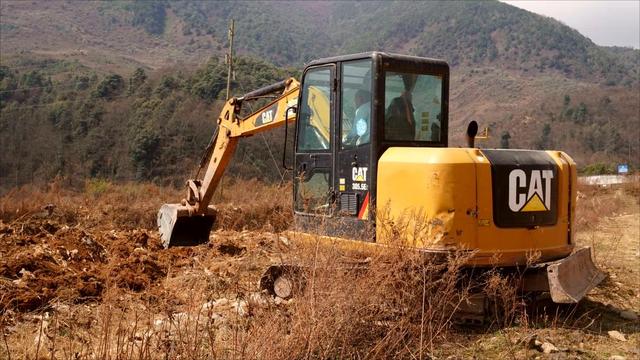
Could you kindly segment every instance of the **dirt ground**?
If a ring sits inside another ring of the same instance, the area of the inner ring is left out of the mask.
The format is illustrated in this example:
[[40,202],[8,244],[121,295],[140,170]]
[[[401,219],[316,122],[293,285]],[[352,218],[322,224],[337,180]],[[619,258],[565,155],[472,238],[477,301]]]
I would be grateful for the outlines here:
[[[145,213],[156,209],[153,200],[130,211],[139,218],[119,213],[119,190],[115,188],[101,194],[39,193],[30,204],[15,205],[15,194],[8,194],[0,202],[0,330],[0,358],[61,358],[288,358],[287,352],[261,353],[266,344],[283,340],[269,339],[269,330],[259,323],[284,316],[284,324],[295,323],[295,301],[267,298],[257,290],[260,276],[268,264],[280,261],[294,246],[290,238],[279,232],[287,226],[285,201],[274,197],[250,210],[230,204],[223,205],[220,223],[207,244],[188,248],[161,249],[152,221]],[[609,274],[605,282],[576,306],[557,306],[544,301],[528,307],[506,321],[497,320],[485,326],[473,327],[455,325],[431,338],[432,343],[424,353],[403,353],[397,357],[436,358],[538,358],[579,359],[640,358],[640,352],[640,238],[640,210],[637,186],[624,189],[582,188],[578,200],[578,244],[593,246],[596,263]],[[312,358],[335,357],[335,348],[347,353],[347,344],[321,344],[306,356]],[[372,348],[357,353],[370,358],[387,357],[376,350],[375,341]],[[125,197],[138,197],[151,189],[124,190]],[[298,341],[293,328],[284,330],[292,343]],[[154,352],[159,344],[170,344],[171,350]],[[394,326],[380,320],[371,329]],[[288,194],[288,189],[262,190]],[[314,332],[300,337],[310,341]],[[232,204],[243,198],[227,199]],[[382,332],[380,344],[387,340]]]

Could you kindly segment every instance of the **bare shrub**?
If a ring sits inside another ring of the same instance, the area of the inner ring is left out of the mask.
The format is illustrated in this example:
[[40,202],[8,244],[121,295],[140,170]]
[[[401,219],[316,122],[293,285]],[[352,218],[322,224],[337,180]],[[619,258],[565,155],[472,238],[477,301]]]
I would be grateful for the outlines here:
[[604,218],[618,215],[623,213],[629,209],[628,198],[635,199],[633,206],[637,207],[640,200],[640,181],[635,180],[618,186],[603,187],[596,185],[579,184],[576,208],[576,227],[583,230],[593,230]]
[[328,240],[315,236],[295,249],[294,255],[304,275],[297,287],[303,289],[285,311],[274,311],[270,308],[257,309],[243,338],[242,353],[249,358],[273,358],[278,359],[301,358],[423,358],[434,351],[439,343],[445,340],[451,326],[454,312],[464,300],[467,289],[459,284],[461,267],[467,259],[468,253],[453,254],[446,259],[405,247],[346,245],[340,240]]
[[520,277],[516,274],[510,274],[506,275],[496,271],[491,271],[485,275],[485,280],[482,285],[483,289],[483,293],[487,296],[489,307],[488,311],[492,320],[491,325],[495,325],[499,327],[507,327],[511,326],[517,321],[521,323],[525,322],[526,316],[524,302],[518,291],[517,284]]
[[216,224],[216,228],[239,230],[258,230],[281,231],[287,229],[291,225],[293,212],[291,204],[292,189],[290,184],[282,185],[268,185],[255,179],[250,180],[233,180],[223,186],[227,189],[215,199],[219,209]]

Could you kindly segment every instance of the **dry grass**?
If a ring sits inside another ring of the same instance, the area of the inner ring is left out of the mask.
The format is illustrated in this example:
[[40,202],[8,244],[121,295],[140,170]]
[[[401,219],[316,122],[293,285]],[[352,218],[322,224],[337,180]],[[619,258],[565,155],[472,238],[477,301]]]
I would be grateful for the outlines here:
[[[43,218],[47,213],[46,205],[51,205],[55,216],[64,219],[65,223],[72,225],[81,223],[84,227],[100,229],[146,229],[151,230],[156,228],[156,215],[159,208],[163,203],[178,203],[184,196],[184,191],[169,187],[162,187],[148,183],[137,183],[115,184],[100,180],[87,180],[82,191],[65,190],[55,182],[45,187],[25,186],[9,191],[0,198],[0,221],[9,222],[34,216]],[[281,231],[289,227],[291,206],[289,201],[291,194],[290,186],[267,185],[256,180],[242,180],[233,179],[224,181],[223,192],[217,192],[213,202],[219,206],[219,215],[216,223],[220,228],[239,230],[259,230],[263,229]]]
[[[68,279],[96,267],[105,269],[91,273],[105,286],[97,297],[80,301],[72,296],[55,295],[34,309],[0,308],[0,358],[53,359],[187,359],[418,358],[485,358],[492,357],[527,358],[541,354],[526,344],[534,336],[553,343],[567,356],[598,358],[621,352],[631,355],[637,347],[639,325],[620,319],[616,311],[623,308],[640,309],[632,279],[617,271],[618,279],[606,285],[604,292],[632,292],[624,298],[603,297],[599,292],[578,306],[559,306],[539,301],[534,307],[517,294],[510,278],[497,271],[487,273],[480,283],[468,283],[461,265],[468,254],[435,259],[401,247],[377,251],[347,250],[335,243],[321,245],[318,238],[300,242],[272,232],[288,226],[290,189],[262,185],[257,182],[241,182],[233,186],[225,184],[221,206],[227,211],[221,227],[212,236],[212,244],[186,249],[159,250],[153,220],[145,211],[156,211],[159,203],[178,199],[178,192],[149,185],[123,185],[88,183],[83,193],[56,189],[20,189],[0,199],[2,259],[40,251],[49,262],[71,269],[51,274],[34,268],[31,274],[36,278]],[[592,235],[597,239],[600,266],[611,267],[610,258],[615,254],[600,237],[604,230],[609,235],[611,220],[631,216],[638,202],[633,188],[605,190],[580,188],[582,198],[578,202],[581,244]],[[257,290],[261,273],[267,264],[296,262],[303,270],[297,281],[299,292],[293,300],[275,299]],[[471,328],[454,324],[453,313],[480,289],[490,296],[491,321],[488,325]],[[82,230],[105,248],[104,265],[60,257],[62,247],[84,249],[70,234],[82,239]],[[23,286],[41,291],[28,273],[4,272],[4,260],[0,262],[0,304],[4,295]],[[631,340],[623,346],[611,342],[605,332],[609,330],[623,331]],[[132,204],[132,219],[123,219],[111,212],[123,203]],[[52,216],[45,216],[41,205],[51,203],[57,205]],[[595,217],[599,206],[606,206],[611,218]],[[253,210],[233,210],[235,206],[254,203]],[[56,231],[66,225],[79,232]],[[629,262],[621,270],[639,270]],[[256,190],[253,194],[248,191],[232,192],[232,188]],[[15,244],[17,253],[6,250],[9,244]],[[630,240],[623,236],[614,248]]]
[[[4,255],[17,261],[2,264],[3,291],[25,297],[20,285],[35,290],[25,302],[3,301],[2,318],[3,334],[8,340],[3,350],[5,355],[23,358],[191,358],[195,359],[218,358],[424,358],[445,341],[452,325],[453,312],[464,300],[467,288],[459,283],[459,273],[465,256],[452,256],[447,260],[428,258],[414,251],[398,247],[392,251],[374,252],[347,251],[338,246],[320,246],[318,238],[296,245],[266,231],[261,233],[237,232],[243,228],[281,229],[289,225],[283,214],[290,210],[283,202],[290,190],[249,182],[226,186],[221,229],[213,234],[214,244],[187,249],[160,250],[149,213],[167,198],[175,199],[175,192],[150,185],[116,185],[100,182],[88,182],[83,193],[64,191],[53,186],[48,189],[22,189],[8,193],[0,201],[3,229]],[[257,290],[257,281],[266,265],[284,254],[301,267],[300,292],[293,301],[276,300]],[[74,274],[86,271],[100,287],[89,300],[83,301],[58,291],[37,302],[37,291],[45,291],[41,279],[57,279],[56,289],[80,287]],[[89,234],[105,257],[90,267],[81,257],[64,257],[74,250],[84,254],[83,242]],[[229,203],[256,204],[250,211],[242,212]],[[29,260],[42,264],[22,271]],[[55,204],[51,215],[41,204]],[[66,225],[79,231],[63,230]],[[250,194],[246,189],[255,189],[257,193]],[[43,254],[29,258],[28,253]],[[232,193],[231,188],[246,190]]]
[[[248,239],[231,231],[231,236],[218,232],[213,236],[226,246],[244,247],[247,256],[220,256],[202,246],[194,251],[170,249],[164,252],[177,251],[184,257],[190,253],[196,261],[185,267],[175,262],[175,269],[168,269],[165,278],[154,279],[141,290],[105,280],[105,289],[96,301],[79,304],[71,299],[53,298],[34,312],[21,312],[5,308],[2,317],[5,331],[9,328],[10,345],[6,345],[7,354],[14,354],[18,357],[139,359],[176,358],[206,359],[213,358],[278,359],[305,358],[424,358],[445,341],[452,325],[453,312],[463,301],[467,288],[460,285],[459,275],[465,256],[452,256],[446,260],[430,258],[409,249],[396,248],[391,251],[347,251],[338,246],[321,246],[319,237],[296,245],[284,245],[278,236]],[[296,261],[302,275],[298,278],[300,292],[293,300],[280,301],[257,291],[256,277],[263,268],[260,253],[271,248]],[[115,250],[101,238],[109,255],[107,262],[118,262]],[[140,253],[152,260],[153,256],[143,245],[141,250],[135,249],[129,259]],[[147,265],[162,266],[161,258]],[[34,271],[35,277],[46,274]]]
[[[150,288],[140,295],[113,284],[104,291],[99,302],[82,305],[73,302],[53,299],[38,312],[23,314],[5,310],[4,317],[11,341],[7,351],[19,357],[78,358],[122,358],[126,359],[185,358],[199,359],[216,358],[277,359],[304,358],[424,358],[447,339],[453,312],[463,299],[458,282],[458,272],[465,259],[454,257],[445,262],[434,262],[413,251],[400,249],[393,253],[371,253],[366,269],[349,266],[344,257],[352,259],[353,254],[346,254],[336,247],[326,247],[313,242],[289,249],[288,253],[304,269],[302,292],[293,300],[278,303],[272,298],[256,291],[255,281],[232,274],[222,275],[220,260],[210,262],[203,257],[201,265],[181,269],[151,285],[163,287],[162,291]],[[243,266],[256,266],[251,261]]]
[[640,197],[640,181],[638,181],[612,187],[605,187],[580,184],[578,187],[578,191],[576,211],[576,227],[582,231],[587,231],[595,229],[608,217],[613,217],[626,214],[634,211],[634,201],[637,207]]
[[305,270],[304,290],[284,312],[262,309],[258,311],[243,345],[243,354],[249,358],[425,358],[441,343],[446,341],[452,323],[453,313],[464,300],[467,288],[459,284],[459,274],[466,255],[454,256],[443,262],[406,249],[398,248],[377,253],[370,253],[366,268],[347,265],[352,257],[333,247],[324,247],[312,242],[297,255]]

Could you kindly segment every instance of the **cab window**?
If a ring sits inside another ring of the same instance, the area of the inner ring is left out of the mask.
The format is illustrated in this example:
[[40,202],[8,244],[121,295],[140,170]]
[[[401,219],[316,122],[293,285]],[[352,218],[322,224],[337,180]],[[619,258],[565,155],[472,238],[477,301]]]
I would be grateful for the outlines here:
[[301,173],[302,181],[296,181],[295,186],[296,195],[295,200],[295,210],[306,213],[325,214],[329,212],[330,200],[330,173],[328,169],[317,169],[313,170],[310,176]]
[[371,112],[372,103],[371,84],[371,59],[346,62],[342,64],[341,101],[341,148],[346,149],[370,143]]
[[442,76],[393,72],[385,72],[385,109],[384,136],[385,140],[398,141],[414,141],[441,142],[442,91]]
[[299,133],[298,138],[298,151],[311,151],[326,150],[330,149],[330,116],[331,112],[330,103],[330,91],[331,69],[326,68],[311,69],[306,73],[302,90],[301,103],[301,107],[298,122]]

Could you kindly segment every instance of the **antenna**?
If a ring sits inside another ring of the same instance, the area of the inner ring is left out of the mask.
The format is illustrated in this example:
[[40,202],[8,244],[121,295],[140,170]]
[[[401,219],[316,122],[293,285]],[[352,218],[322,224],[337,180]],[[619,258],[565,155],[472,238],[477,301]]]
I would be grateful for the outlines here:
[[233,19],[231,19],[230,24],[228,31],[228,37],[230,45],[228,51],[226,58],[228,66],[227,86],[226,91],[226,100],[230,99],[230,85],[233,73],[233,44],[235,27],[235,23]]

